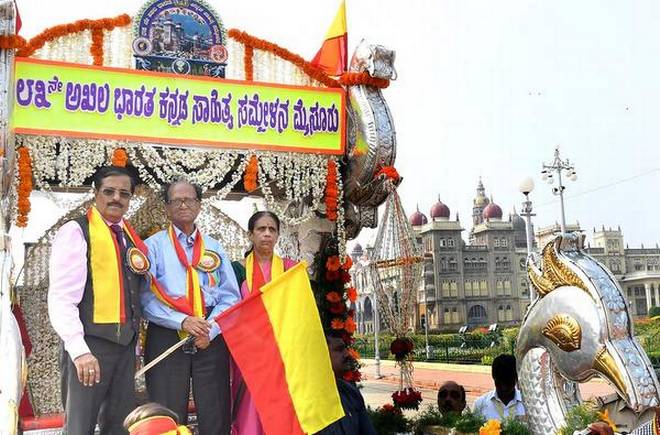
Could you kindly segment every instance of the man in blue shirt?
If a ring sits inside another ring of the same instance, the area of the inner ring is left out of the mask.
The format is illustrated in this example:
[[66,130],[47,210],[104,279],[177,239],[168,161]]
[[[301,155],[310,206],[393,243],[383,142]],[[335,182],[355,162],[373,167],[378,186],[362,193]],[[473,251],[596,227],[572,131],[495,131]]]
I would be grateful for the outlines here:
[[165,186],[163,196],[171,225],[145,241],[149,251],[150,271],[153,278],[150,286],[143,289],[141,299],[144,315],[149,322],[145,348],[146,364],[185,336],[195,336],[194,345],[179,349],[146,373],[146,381],[149,398],[173,410],[183,422],[187,421],[188,401],[191,377],[200,434],[229,434],[231,424],[230,409],[229,356],[227,348],[214,317],[239,301],[240,295],[237,282],[229,259],[217,241],[201,233],[194,223],[201,209],[201,188],[187,181],[179,179]]

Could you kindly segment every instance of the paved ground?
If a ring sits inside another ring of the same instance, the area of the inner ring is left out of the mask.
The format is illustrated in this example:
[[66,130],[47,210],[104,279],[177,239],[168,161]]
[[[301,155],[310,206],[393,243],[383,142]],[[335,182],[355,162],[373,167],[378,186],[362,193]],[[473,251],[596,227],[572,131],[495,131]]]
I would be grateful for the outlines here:
[[[475,399],[484,393],[492,389],[493,385],[489,366],[477,366],[434,363],[421,363],[415,363],[415,385],[422,393],[422,406],[435,403],[438,387],[445,381],[452,380],[462,385],[466,388],[468,403],[471,406]],[[399,388],[398,379],[398,370],[394,365],[393,361],[381,361],[381,379],[376,379],[374,360],[362,360],[364,365],[362,372],[366,379],[362,384],[362,392],[366,403],[372,407],[377,407],[387,403],[391,403],[391,394]],[[597,378],[581,386],[582,395],[584,399],[611,393],[613,389],[605,382]]]

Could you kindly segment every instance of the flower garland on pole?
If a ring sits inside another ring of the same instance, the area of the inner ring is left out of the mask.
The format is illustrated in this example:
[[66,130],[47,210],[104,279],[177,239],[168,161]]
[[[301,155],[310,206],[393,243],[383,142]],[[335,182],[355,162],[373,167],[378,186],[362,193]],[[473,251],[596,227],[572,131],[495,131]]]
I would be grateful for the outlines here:
[[30,196],[33,188],[32,177],[32,161],[28,147],[21,146],[18,150],[18,165],[17,210],[16,225],[23,228],[27,226],[28,220],[28,215],[31,209]]
[[258,170],[258,163],[257,156],[254,154],[250,156],[250,157],[244,173],[243,182],[244,187],[246,192],[250,193],[256,190],[258,186],[257,182]]
[[355,341],[353,336],[357,326],[355,320],[355,311],[349,306],[357,301],[357,291],[351,284],[351,276],[349,271],[353,263],[349,256],[342,262],[339,251],[337,239],[331,239],[316,256],[316,265],[317,277],[314,283],[314,288],[321,319],[324,330],[341,336],[348,349],[350,359],[349,368],[343,375],[344,380],[351,382],[359,382],[362,378],[359,359],[359,354],[354,347]]

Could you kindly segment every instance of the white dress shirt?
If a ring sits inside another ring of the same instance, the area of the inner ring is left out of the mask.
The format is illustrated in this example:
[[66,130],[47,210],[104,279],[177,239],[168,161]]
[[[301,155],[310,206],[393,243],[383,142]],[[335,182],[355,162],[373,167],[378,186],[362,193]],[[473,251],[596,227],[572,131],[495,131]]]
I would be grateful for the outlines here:
[[495,389],[477,398],[474,404],[474,412],[480,414],[488,420],[493,419],[501,421],[506,418],[521,417],[525,417],[525,411],[520,391],[516,387],[515,391],[514,398],[505,405],[499,398]]

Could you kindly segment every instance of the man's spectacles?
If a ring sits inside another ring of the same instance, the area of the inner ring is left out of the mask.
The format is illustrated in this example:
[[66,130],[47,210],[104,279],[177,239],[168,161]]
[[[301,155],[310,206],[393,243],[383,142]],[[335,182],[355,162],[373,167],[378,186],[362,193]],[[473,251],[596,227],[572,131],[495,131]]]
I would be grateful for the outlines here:
[[99,191],[105,196],[111,198],[115,196],[118,193],[121,199],[127,200],[131,198],[132,197],[132,193],[128,191],[124,190],[119,190],[112,188],[104,188]]
[[168,204],[174,206],[172,207],[178,208],[182,206],[184,204],[189,208],[191,208],[199,204],[199,200],[196,198],[185,198],[181,199],[174,199],[168,200]]
[[456,400],[460,400],[461,396],[459,392],[455,390],[450,391],[444,390],[440,390],[439,393],[439,398],[444,399],[446,399],[449,395],[452,399]]

